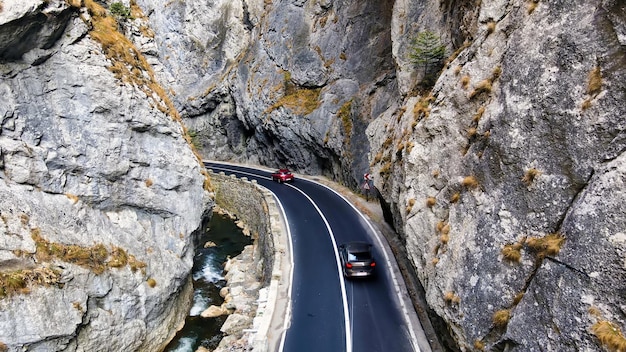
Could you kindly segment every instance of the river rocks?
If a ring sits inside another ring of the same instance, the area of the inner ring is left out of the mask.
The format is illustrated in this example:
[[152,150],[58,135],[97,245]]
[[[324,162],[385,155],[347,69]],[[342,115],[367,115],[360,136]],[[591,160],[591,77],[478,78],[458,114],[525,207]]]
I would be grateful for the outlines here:
[[220,307],[212,306],[202,313],[203,317],[217,316],[227,314],[229,314],[221,329],[226,336],[222,339],[216,351],[247,351],[252,345],[249,334],[245,334],[245,331],[252,328],[253,324],[253,320],[257,314],[259,291],[261,286],[258,277],[255,273],[256,264],[254,258],[254,246],[250,245],[245,247],[241,254],[234,258],[229,259],[227,272],[225,278],[228,285],[220,290],[220,295],[224,298],[224,302]]
[[213,318],[218,317],[222,315],[228,314],[228,310],[223,307],[224,306],[219,306],[211,305],[205,310],[200,314],[203,318]]

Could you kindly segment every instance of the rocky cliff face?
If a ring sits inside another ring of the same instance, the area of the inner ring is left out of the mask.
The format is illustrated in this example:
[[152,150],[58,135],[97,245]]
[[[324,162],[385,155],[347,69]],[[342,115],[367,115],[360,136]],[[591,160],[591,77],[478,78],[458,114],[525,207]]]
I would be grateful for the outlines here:
[[[0,350],[63,351],[158,351],[174,334],[187,315],[192,293],[190,277],[193,255],[192,234],[211,205],[200,164],[183,135],[183,128],[158,85],[138,48],[149,48],[150,38],[137,34],[137,47],[117,30],[112,19],[97,3],[69,4],[64,1],[4,1],[0,9],[0,176]],[[134,28],[138,34],[141,19],[137,19]]]
[[[460,350],[565,351],[614,349],[626,330],[625,283],[626,265],[625,174],[626,10],[622,1],[505,1],[334,1],[330,0],[178,1],[140,0],[122,3],[131,10],[131,18],[118,18],[120,37],[112,37],[108,12],[93,2],[4,1],[1,12],[2,102],[1,162],[3,186],[4,252],[5,263],[35,264],[35,248],[43,243],[118,246],[148,265],[144,275],[127,268],[106,270],[106,286],[91,271],[72,264],[61,264],[85,272],[84,287],[92,287],[92,299],[64,298],[75,318],[58,340],[69,346],[112,326],[148,336],[153,326],[142,326],[156,316],[165,321],[162,311],[151,309],[181,281],[173,272],[190,264],[185,239],[199,220],[202,177],[173,117],[183,117],[191,140],[204,157],[291,167],[299,172],[322,173],[355,188],[363,173],[370,170],[389,216],[425,289],[427,302],[448,327]],[[423,71],[408,60],[412,41],[422,31],[436,32],[446,46],[448,60],[432,86],[423,84]],[[114,303],[138,309],[127,324],[101,292],[117,292],[125,298]],[[156,275],[155,288],[139,284],[126,291],[116,278],[122,271],[138,283]],[[137,51],[114,45],[127,39]],[[154,274],[167,265],[171,274]],[[153,256],[172,256],[171,260],[152,260]],[[178,282],[166,290],[162,282]]]
[[[551,2],[482,1],[463,28],[475,28],[462,38],[466,43],[447,64],[430,93],[404,99],[401,115],[380,118],[368,128],[374,146],[392,137],[391,147],[378,150],[389,157],[374,166],[381,176],[377,183],[392,205],[395,222],[427,293],[427,301],[448,323],[462,350],[487,349],[514,351],[558,350],[562,351],[601,350],[603,334],[600,327],[609,324],[626,332],[625,305],[626,251],[624,210],[626,100],[625,11],[623,3],[606,1],[580,2]],[[438,16],[425,9],[397,6],[395,16],[419,23],[431,23],[430,18],[463,13],[464,18],[441,23],[440,29],[451,38],[456,37],[451,24],[465,21],[470,13],[453,9],[461,5],[453,4]],[[400,37],[411,36],[409,31],[397,30]],[[616,348],[603,340],[606,349]]]
[[[404,243],[426,293],[427,302],[447,324],[460,350],[600,350],[613,348],[602,330],[609,325],[622,342],[626,324],[624,303],[625,251],[624,189],[625,65],[626,16],[623,3],[616,1],[401,1],[389,2],[279,1],[241,4],[245,46],[232,64],[226,64],[222,77],[202,95],[181,103],[191,108],[194,131],[208,136],[203,151],[208,156],[292,167],[302,172],[324,173],[354,187],[363,173],[371,168],[389,215]],[[408,60],[412,40],[422,31],[436,32],[447,46],[448,60],[432,87],[422,85],[423,72]]]

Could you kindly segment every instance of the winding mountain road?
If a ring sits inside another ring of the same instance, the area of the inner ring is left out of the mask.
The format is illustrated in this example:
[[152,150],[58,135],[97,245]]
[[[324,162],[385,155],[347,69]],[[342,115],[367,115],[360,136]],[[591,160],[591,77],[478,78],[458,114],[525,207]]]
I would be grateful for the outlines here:
[[[296,176],[294,184],[280,184],[271,180],[270,171],[237,165],[205,162],[208,169],[254,180],[272,192],[282,205],[290,231],[294,264],[291,286],[291,308],[285,319],[287,328],[278,347],[279,352],[306,351],[349,352],[402,352],[406,351],[429,352],[416,313],[401,295],[406,294],[399,284],[400,277],[394,259],[384,241],[369,222],[356,208],[337,192],[319,183]],[[338,256],[338,246],[342,243],[355,240],[374,243],[378,275],[372,280],[346,280],[341,273],[341,266]]]

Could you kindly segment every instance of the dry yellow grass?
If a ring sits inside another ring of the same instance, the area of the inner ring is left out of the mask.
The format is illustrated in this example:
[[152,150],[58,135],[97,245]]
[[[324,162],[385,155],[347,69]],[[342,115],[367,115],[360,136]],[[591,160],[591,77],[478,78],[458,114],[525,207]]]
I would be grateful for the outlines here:
[[538,4],[538,0],[532,0],[528,3],[527,8],[527,12],[529,15],[532,14],[535,10]]
[[494,32],[496,28],[496,22],[494,21],[489,21],[487,24],[487,35],[488,35]]
[[441,232],[443,228],[446,224],[446,222],[442,220],[437,223],[436,228],[437,232]]
[[602,86],[602,77],[600,67],[596,67],[588,74],[588,79],[587,94],[593,96],[597,95],[600,91]]
[[593,316],[598,317],[602,316],[601,315],[601,312],[597,307],[591,306],[588,309],[588,313]]
[[448,304],[456,304],[460,303],[460,297],[453,292],[451,291],[449,291],[444,294],[444,301]]
[[440,237],[440,242],[445,245],[446,244],[448,243],[450,238],[448,233],[442,233],[442,235]]
[[463,88],[467,88],[469,85],[470,81],[470,77],[467,75],[466,75],[461,78],[460,82]]
[[436,257],[434,258],[433,258],[431,262],[433,265],[434,266],[436,266],[438,264],[439,260],[440,259]]
[[469,98],[472,99],[477,96],[483,93],[490,93],[492,90],[492,81],[488,79],[480,81],[480,82],[474,86],[474,90],[470,93]]
[[466,188],[469,189],[474,189],[478,187],[479,185],[479,183],[475,176],[468,176],[464,177],[461,184]]
[[432,208],[436,203],[436,198],[434,197],[427,197],[426,202],[426,206],[430,208]]
[[492,72],[492,82],[500,78],[501,74],[502,74],[502,70],[501,66],[496,66]]
[[498,328],[502,328],[506,327],[511,317],[511,313],[509,309],[503,309],[496,311],[493,315],[493,320],[492,318],[495,327]]
[[413,198],[412,198],[410,199],[409,200],[406,208],[406,212],[408,215],[411,211],[416,202],[417,201]]
[[138,269],[145,268],[146,264],[137,260],[133,255],[128,255],[123,249],[114,247],[111,255],[103,244],[96,244],[90,247],[86,247],[75,245],[70,245],[50,242],[43,238],[39,229],[35,228],[31,230],[31,236],[35,242],[36,251],[35,256],[38,260],[46,262],[50,261],[54,258],[81,266],[89,269],[96,274],[101,274],[105,271],[107,267],[120,267],[128,264],[133,272]]
[[455,203],[459,201],[460,197],[460,192],[455,192],[450,198],[450,203]]
[[527,170],[522,178],[522,182],[528,186],[530,186],[534,181],[541,173],[538,169],[535,168],[531,168]]
[[539,257],[554,256],[558,254],[561,248],[565,241],[565,237],[559,233],[555,233],[553,234],[549,234],[543,237],[532,237],[527,239],[526,242],[529,248],[530,248],[538,253]]
[[319,98],[320,92],[320,88],[315,89],[298,89],[294,92],[281,98],[264,112],[269,113],[276,109],[283,107],[290,110],[294,113],[300,115],[307,115],[314,111],[320,104]]
[[431,95],[427,96],[423,96],[414,104],[413,109],[414,121],[418,121],[423,118],[428,118],[431,110],[430,105],[431,102],[434,101],[434,97]]
[[514,296],[513,304],[516,305],[520,303],[524,296],[524,292],[519,292],[521,293],[516,294],[515,298]]
[[477,134],[477,128],[473,127],[469,127],[471,128],[468,128],[467,133],[468,138],[470,138],[470,139],[476,136]]
[[603,346],[612,352],[621,352],[626,351],[626,339],[622,333],[620,329],[610,322],[605,320],[603,320],[596,323],[592,326],[592,331],[595,336],[599,339]]
[[145,182],[146,187],[150,187],[154,184],[153,183],[152,179],[147,179]]
[[60,274],[52,269],[45,267],[40,267],[33,269],[26,269],[0,273],[0,298],[18,294],[26,294],[30,292],[30,288],[36,285],[43,286],[47,286],[56,284],[60,278]]
[[68,199],[69,199],[75,204],[79,201],[79,197],[73,194],[67,193],[65,194]]
[[484,342],[483,342],[480,340],[475,340],[473,344],[474,348],[478,351],[483,351],[485,346]]
[[150,278],[147,280],[147,284],[152,288],[154,288],[157,284],[156,280],[154,278]]
[[520,262],[521,258],[521,252],[522,244],[518,243],[513,243],[515,244],[509,244],[505,245],[501,251],[502,254],[504,259],[511,262]]
[[478,123],[482,117],[485,111],[485,107],[483,106],[481,106],[477,111],[475,115],[474,115],[472,119],[474,123],[475,122]]
[[408,142],[406,149],[407,153],[410,154],[413,149],[415,145],[414,142]]

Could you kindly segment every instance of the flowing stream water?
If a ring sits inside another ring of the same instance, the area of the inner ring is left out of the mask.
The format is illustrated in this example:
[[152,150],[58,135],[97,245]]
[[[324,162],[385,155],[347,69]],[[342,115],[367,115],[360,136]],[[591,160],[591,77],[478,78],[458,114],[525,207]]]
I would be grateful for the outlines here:
[[[223,265],[228,257],[234,257],[241,253],[244,247],[252,243],[251,237],[244,235],[242,231],[229,216],[214,213],[207,225],[203,227],[201,236],[197,241],[196,251],[192,270],[194,291],[193,303],[183,329],[179,331],[177,335],[167,347],[164,352],[192,352],[201,346],[211,349],[215,349],[222,338],[221,328],[227,316],[222,316],[215,318],[204,318],[199,315],[212,304],[218,306],[223,303],[223,299],[219,294],[220,289],[226,285],[223,275]],[[216,246],[204,248],[206,242],[213,242]]]

